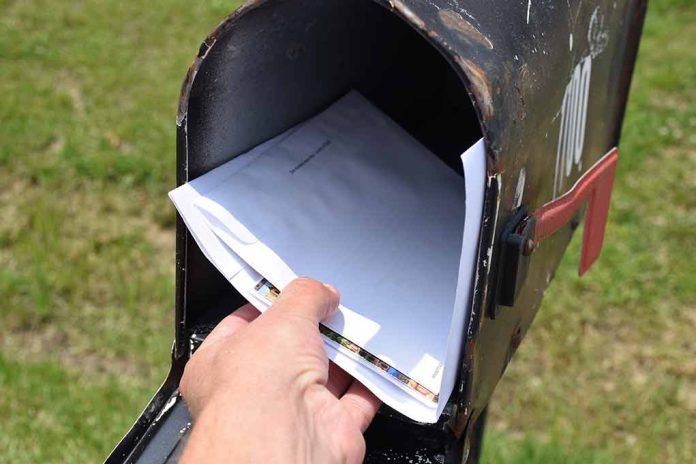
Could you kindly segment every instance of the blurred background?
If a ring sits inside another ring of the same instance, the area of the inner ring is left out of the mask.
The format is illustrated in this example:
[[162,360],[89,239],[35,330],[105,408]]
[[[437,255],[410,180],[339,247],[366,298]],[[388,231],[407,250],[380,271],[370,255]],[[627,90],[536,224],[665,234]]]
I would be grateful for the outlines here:
[[[174,212],[165,194],[175,186],[175,115],[181,81],[203,37],[240,2],[219,0],[126,2],[115,0],[0,0],[0,347],[0,462],[100,462],[128,429],[166,375],[173,336],[174,272]],[[535,321],[494,395],[484,450],[484,463],[549,463],[696,462],[696,239],[696,7],[692,0],[655,0],[650,3],[623,131],[622,151],[603,256],[586,277],[577,279],[578,233]]]

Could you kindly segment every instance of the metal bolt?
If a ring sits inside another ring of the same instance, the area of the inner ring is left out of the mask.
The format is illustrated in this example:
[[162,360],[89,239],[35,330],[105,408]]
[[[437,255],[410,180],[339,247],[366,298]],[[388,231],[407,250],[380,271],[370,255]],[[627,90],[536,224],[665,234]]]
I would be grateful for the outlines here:
[[532,254],[536,247],[536,243],[532,239],[528,239],[524,244],[523,253],[524,256],[528,256]]

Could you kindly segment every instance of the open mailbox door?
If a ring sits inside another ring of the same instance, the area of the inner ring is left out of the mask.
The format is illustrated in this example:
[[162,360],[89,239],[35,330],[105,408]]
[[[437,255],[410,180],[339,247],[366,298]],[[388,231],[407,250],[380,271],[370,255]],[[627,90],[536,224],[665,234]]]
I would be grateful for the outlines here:
[[[352,89],[359,91],[452,169],[462,175],[460,155],[477,140],[484,139],[486,158],[484,206],[462,344],[457,383],[437,423],[425,425],[383,406],[367,433],[367,462],[398,462],[428,458],[438,463],[476,462],[486,407],[496,385],[532,321],[575,228],[585,219],[580,273],[585,273],[600,252],[618,154],[619,136],[647,1],[641,0],[555,2],[448,0],[255,0],[244,5],[226,19],[205,39],[184,81],[177,120],[177,168],[179,185],[193,180],[310,117]],[[186,362],[215,324],[245,300],[202,254],[180,217],[177,223],[175,339],[170,374],[136,422],[108,458],[106,462],[176,462],[186,442],[191,419],[177,389]]]

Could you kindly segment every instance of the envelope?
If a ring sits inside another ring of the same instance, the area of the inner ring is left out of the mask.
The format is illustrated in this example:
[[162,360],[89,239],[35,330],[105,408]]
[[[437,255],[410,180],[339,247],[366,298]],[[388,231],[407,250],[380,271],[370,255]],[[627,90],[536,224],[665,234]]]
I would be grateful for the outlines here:
[[[481,220],[485,174],[484,146],[481,140],[463,155],[465,179],[456,174],[407,133],[355,91],[350,93],[324,112],[169,194],[203,252],[241,294],[262,311],[271,304],[254,288],[263,280],[280,290],[298,275],[308,275],[338,286],[342,293],[342,303],[335,318],[324,322],[328,356],[389,405],[417,421],[435,422],[453,388],[470,299],[470,291]],[[360,358],[358,353],[345,348],[356,345],[389,367],[385,370]],[[408,379],[434,394],[427,396],[417,391],[403,379]]]

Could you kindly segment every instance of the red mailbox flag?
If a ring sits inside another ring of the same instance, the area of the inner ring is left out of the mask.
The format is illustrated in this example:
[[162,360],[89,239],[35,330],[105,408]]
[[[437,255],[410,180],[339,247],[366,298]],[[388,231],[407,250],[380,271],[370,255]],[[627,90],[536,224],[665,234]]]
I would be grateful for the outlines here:
[[600,254],[602,248],[612,189],[618,157],[618,148],[615,147],[596,162],[575,184],[568,192],[536,210],[533,215],[536,219],[534,239],[536,243],[553,234],[570,220],[575,212],[586,202],[588,203],[585,219],[579,274],[583,275],[591,266]]

